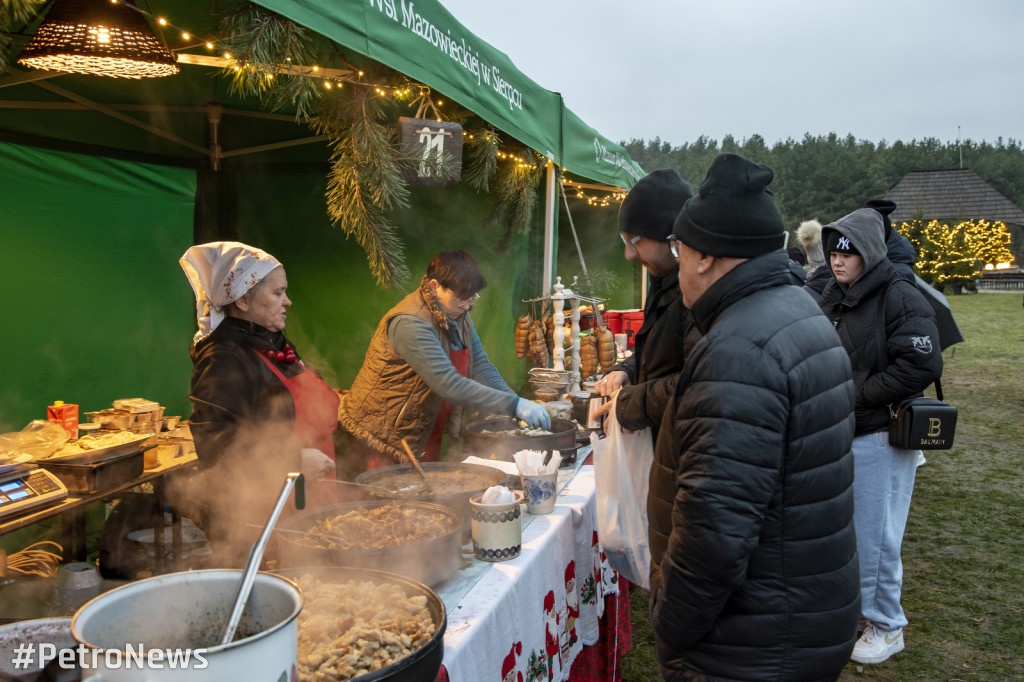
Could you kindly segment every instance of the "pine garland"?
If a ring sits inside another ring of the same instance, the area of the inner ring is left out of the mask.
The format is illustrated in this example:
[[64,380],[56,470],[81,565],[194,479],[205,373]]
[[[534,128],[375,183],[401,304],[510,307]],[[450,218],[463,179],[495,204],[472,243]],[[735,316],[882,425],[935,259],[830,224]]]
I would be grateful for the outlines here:
[[379,100],[368,87],[349,88],[346,98],[333,97],[328,106],[310,121],[315,130],[330,137],[331,161],[326,197],[328,213],[333,223],[355,239],[366,252],[371,271],[380,286],[395,286],[408,281],[409,275],[396,226],[387,218],[386,210],[409,207],[409,189],[401,173],[400,159],[397,148],[391,139],[391,131],[379,123],[382,114]]
[[581,271],[568,273],[568,280],[572,282],[575,277],[575,282],[572,287],[573,291],[582,296],[590,298],[608,299],[619,287],[619,276],[612,271],[600,268],[588,268],[586,275]]
[[479,192],[488,192],[491,181],[495,174],[498,164],[498,153],[501,141],[498,131],[490,127],[483,131],[474,133],[464,147],[464,160],[466,160],[466,167],[462,175],[462,180]]
[[513,234],[528,234],[532,225],[533,213],[538,202],[538,186],[543,165],[533,151],[524,147],[521,151],[523,158],[534,158],[533,163],[507,162],[501,166],[497,175],[497,184],[492,193],[496,201],[488,220],[489,224],[505,227],[496,247],[498,253],[508,253]]
[[[304,68],[317,62],[316,34],[283,16],[247,2],[222,18],[220,42],[239,64],[224,71],[231,81],[228,91],[244,96],[256,96],[272,111],[293,106],[297,121],[306,121],[315,132],[329,137],[330,165],[326,195],[327,211],[332,223],[357,242],[366,252],[371,271],[380,286],[395,286],[408,280],[402,240],[387,213],[409,207],[409,188],[402,171],[426,163],[435,175],[449,180],[456,173],[450,156],[427,160],[404,153],[397,142],[395,127],[385,125],[384,98],[376,85],[395,84],[391,89],[416,88],[406,77],[377,63],[364,68],[363,78],[350,64],[342,77],[351,87],[327,91],[321,78],[311,76]],[[462,179],[479,192],[490,192],[494,202],[488,223],[505,227],[497,246],[499,252],[507,252],[513,235],[529,232],[538,200],[538,186],[545,160],[524,146],[519,156],[533,161],[522,162],[512,159],[498,163],[502,140],[498,132],[489,126],[471,136],[466,145],[466,168]],[[46,0],[1,0],[0,5],[0,28],[9,31],[17,24],[27,23]],[[447,119],[470,119],[474,114],[450,103],[445,109]],[[0,68],[8,65],[10,37],[0,32]]]
[[280,15],[253,4],[246,4],[220,21],[224,33],[223,44],[241,68],[228,68],[224,71],[231,79],[230,92],[246,95],[256,95],[274,111],[290,104],[296,108],[296,121],[308,118],[316,101],[322,94],[321,80],[310,76],[298,67],[314,63],[313,34],[306,28]]

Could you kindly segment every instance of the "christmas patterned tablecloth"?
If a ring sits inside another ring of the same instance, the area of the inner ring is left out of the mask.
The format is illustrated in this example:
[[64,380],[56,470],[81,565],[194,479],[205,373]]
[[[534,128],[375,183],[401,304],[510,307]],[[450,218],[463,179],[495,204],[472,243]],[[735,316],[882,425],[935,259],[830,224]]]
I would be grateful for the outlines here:
[[[619,593],[618,576],[608,566],[597,535],[593,466],[582,466],[560,493],[553,513],[534,517],[523,527],[522,552],[516,559],[494,563],[449,612],[443,664],[450,682],[551,682],[568,680],[573,662],[585,646],[596,644],[603,633],[599,623],[604,615],[607,596]],[[619,631],[620,623],[615,623],[612,632]],[[614,608],[616,619],[621,612]]]

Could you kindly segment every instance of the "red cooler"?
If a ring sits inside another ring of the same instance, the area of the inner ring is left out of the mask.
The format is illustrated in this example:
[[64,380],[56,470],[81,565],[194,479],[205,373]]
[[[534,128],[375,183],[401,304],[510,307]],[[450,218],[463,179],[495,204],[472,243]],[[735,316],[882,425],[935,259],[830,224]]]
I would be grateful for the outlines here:
[[622,333],[622,313],[619,311],[605,311],[602,317],[605,327],[609,329],[613,334]]
[[628,337],[628,347],[633,349],[635,335],[643,325],[644,317],[644,310],[639,310],[622,311],[622,333],[626,333]]

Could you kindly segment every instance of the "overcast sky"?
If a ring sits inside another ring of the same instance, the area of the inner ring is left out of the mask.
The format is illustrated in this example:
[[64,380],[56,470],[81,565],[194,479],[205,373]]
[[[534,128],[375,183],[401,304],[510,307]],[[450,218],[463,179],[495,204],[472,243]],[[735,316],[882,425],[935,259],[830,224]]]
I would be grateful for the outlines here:
[[960,138],[993,142],[998,138],[1024,140],[1024,0],[557,0],[440,0],[469,31],[507,54],[520,70],[544,88],[561,93],[568,107],[613,142],[659,137],[675,146],[705,136],[720,141],[728,133],[739,141],[759,133],[769,145],[780,140],[833,132],[875,142],[935,138],[945,143]]

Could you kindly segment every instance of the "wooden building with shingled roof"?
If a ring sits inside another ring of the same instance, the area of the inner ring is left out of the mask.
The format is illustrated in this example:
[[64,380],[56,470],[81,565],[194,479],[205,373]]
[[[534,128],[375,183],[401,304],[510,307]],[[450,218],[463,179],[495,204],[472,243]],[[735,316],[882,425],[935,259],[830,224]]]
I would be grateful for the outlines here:
[[916,216],[922,216],[925,220],[956,221],[972,219],[976,220],[999,221],[1024,227],[1024,211],[970,169],[953,169],[951,170],[923,171],[911,172],[887,193],[885,198],[894,202],[896,207],[889,219],[894,223],[909,222]]
[[[943,170],[911,172],[886,194],[885,198],[894,202],[897,206],[889,218],[893,224],[912,221],[916,217],[953,223],[965,220],[1001,221],[1009,227],[1012,237],[1016,241],[1024,229],[1024,211],[970,169]],[[982,272],[982,288],[1008,289],[1024,289],[1024,276],[1018,267],[1010,271]],[[1010,247],[1020,261],[1019,247]]]

